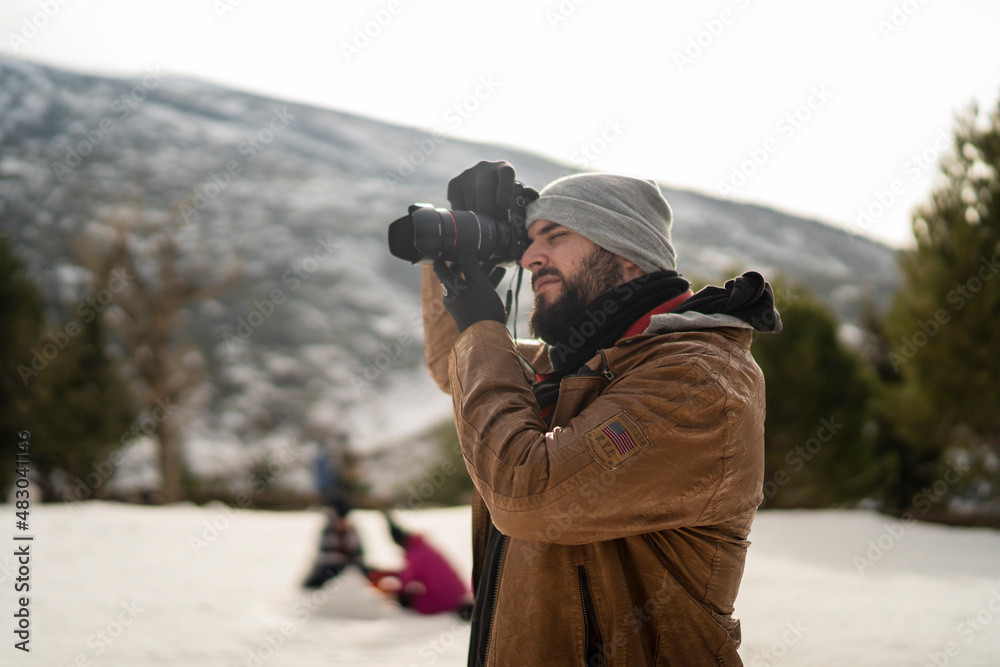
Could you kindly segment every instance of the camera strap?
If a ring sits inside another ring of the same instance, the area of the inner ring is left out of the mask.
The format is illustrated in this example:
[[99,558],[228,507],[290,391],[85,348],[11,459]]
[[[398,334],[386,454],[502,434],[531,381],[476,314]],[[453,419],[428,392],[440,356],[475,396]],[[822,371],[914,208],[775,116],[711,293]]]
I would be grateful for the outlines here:
[[[513,337],[517,354],[536,377],[538,374],[530,362],[520,351],[516,344],[517,338],[517,317],[523,278],[524,270],[523,266],[518,265],[517,272],[516,284],[512,289],[509,285],[506,297],[506,310],[508,314],[508,323],[511,323]],[[511,314],[511,306],[513,300],[513,314]],[[516,283],[512,277],[511,284]]]

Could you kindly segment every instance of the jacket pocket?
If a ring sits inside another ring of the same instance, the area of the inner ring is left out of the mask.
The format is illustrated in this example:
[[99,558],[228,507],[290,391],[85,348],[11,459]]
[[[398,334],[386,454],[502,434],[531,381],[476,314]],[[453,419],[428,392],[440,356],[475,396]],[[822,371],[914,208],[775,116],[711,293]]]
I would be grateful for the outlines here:
[[602,638],[593,601],[591,596],[587,574],[584,565],[579,565],[578,571],[584,632],[584,654],[586,667],[605,667],[605,661]]

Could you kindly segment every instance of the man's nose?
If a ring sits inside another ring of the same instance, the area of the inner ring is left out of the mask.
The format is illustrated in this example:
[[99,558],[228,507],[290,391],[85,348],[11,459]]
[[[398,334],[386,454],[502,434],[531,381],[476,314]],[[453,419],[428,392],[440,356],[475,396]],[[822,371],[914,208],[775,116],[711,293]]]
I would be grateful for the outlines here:
[[538,251],[536,243],[532,242],[525,251],[521,258],[520,265],[525,269],[533,272],[536,271],[544,266],[544,255]]

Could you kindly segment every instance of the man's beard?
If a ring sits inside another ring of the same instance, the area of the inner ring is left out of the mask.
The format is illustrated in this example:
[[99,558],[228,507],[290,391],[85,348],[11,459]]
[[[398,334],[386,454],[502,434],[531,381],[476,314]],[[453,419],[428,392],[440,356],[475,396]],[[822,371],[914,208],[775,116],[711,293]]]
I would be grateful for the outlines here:
[[557,343],[568,324],[576,319],[588,305],[600,296],[621,284],[624,278],[623,268],[614,253],[598,247],[585,261],[575,280],[569,281],[555,268],[542,269],[533,280],[549,275],[556,276],[562,281],[563,291],[562,295],[550,303],[541,302],[536,294],[534,308],[529,321],[529,330],[533,336],[553,345]]

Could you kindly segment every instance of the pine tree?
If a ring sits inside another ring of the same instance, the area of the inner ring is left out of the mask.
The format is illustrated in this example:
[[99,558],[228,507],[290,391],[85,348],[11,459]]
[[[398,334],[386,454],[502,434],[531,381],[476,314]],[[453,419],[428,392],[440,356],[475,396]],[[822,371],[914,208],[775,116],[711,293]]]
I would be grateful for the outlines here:
[[39,387],[42,393],[37,403],[40,413],[47,418],[39,430],[45,438],[39,442],[36,459],[42,470],[49,472],[58,469],[65,475],[62,485],[67,496],[64,500],[81,500],[106,496],[106,486],[117,470],[119,460],[115,453],[123,446],[137,413],[135,404],[119,364],[108,355],[104,329],[100,317],[81,324],[81,333],[69,339],[69,343],[40,378]]
[[886,473],[874,450],[869,406],[874,378],[858,356],[838,339],[838,322],[830,310],[803,286],[783,286],[780,280],[775,283],[776,293],[784,295],[779,305],[783,326],[782,333],[759,337],[752,346],[753,354],[765,375],[767,412],[765,428],[765,507],[821,507],[852,504],[864,498],[878,495]]
[[[63,474],[62,487],[72,489],[72,498],[80,500],[100,495],[117,468],[106,460],[119,444],[135,414],[126,386],[116,363],[108,356],[100,318],[85,322],[72,321],[46,330],[43,318],[43,300],[6,244],[0,244],[0,308],[8,318],[0,329],[0,425],[4,442],[14,442],[13,432],[26,431],[31,433],[30,468],[46,491],[53,491],[49,478],[57,470]],[[13,456],[0,459],[0,484],[9,483]]]
[[938,452],[917,447],[904,437],[894,415],[903,377],[892,359],[894,353],[887,338],[884,315],[871,302],[865,305],[862,315],[862,326],[865,336],[862,352],[862,358],[875,374],[877,379],[872,405],[876,452],[885,465],[887,476],[881,502],[881,510],[897,515],[909,511],[921,490],[933,484],[938,458]]
[[948,481],[947,494],[935,494],[935,500],[963,495],[970,501],[999,495],[991,481],[996,479],[1000,453],[1000,354],[1000,221],[1000,101],[991,114],[982,113],[976,104],[957,118],[952,151],[940,162],[944,182],[931,194],[928,202],[918,207],[913,216],[915,247],[900,256],[903,283],[885,325],[892,352],[888,360],[903,378],[890,406],[895,424],[914,448],[937,459],[939,477],[947,463],[960,462],[961,481]]
[[4,320],[0,330],[0,442],[5,443],[0,448],[0,452],[7,453],[0,461],[0,489],[10,483],[14,460],[13,448],[6,446],[17,441],[15,434],[30,428],[29,418],[32,403],[28,387],[18,372],[18,363],[25,362],[30,363],[30,349],[37,343],[43,328],[43,301],[34,284],[28,279],[22,264],[5,241],[0,241],[0,310]]

